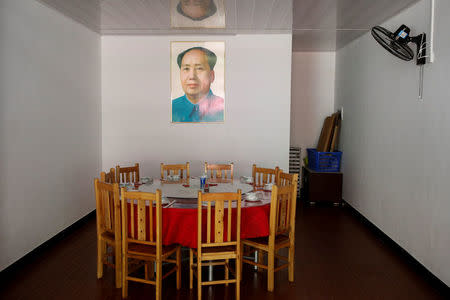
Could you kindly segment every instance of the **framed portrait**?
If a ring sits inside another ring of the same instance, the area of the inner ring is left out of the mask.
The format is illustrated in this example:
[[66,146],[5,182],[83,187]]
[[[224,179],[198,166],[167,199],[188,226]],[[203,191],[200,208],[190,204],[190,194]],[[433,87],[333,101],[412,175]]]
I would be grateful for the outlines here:
[[186,42],[175,41],[171,43],[171,53],[170,57],[171,63],[171,123],[219,123],[224,122],[225,114],[225,42],[218,41]]
[[171,18],[171,28],[225,28],[225,13],[224,0],[171,0],[171,6],[170,10]]

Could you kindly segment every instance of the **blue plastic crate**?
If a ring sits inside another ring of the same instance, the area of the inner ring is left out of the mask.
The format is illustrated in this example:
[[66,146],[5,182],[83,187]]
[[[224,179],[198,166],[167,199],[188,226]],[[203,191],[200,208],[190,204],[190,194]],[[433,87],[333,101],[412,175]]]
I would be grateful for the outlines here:
[[313,170],[320,172],[340,172],[340,165],[342,154],[343,153],[339,151],[335,152],[318,152],[316,149],[311,148],[307,149],[308,159],[308,167]]

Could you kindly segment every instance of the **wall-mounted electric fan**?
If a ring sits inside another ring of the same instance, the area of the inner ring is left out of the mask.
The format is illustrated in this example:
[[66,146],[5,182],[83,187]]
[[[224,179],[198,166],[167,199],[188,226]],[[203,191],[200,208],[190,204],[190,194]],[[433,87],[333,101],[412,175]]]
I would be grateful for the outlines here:
[[417,65],[420,65],[420,74],[419,99],[422,99],[423,89],[423,66],[426,62],[426,35],[425,33],[412,37],[410,35],[410,28],[405,25],[401,25],[394,33],[380,26],[376,26],[372,28],[371,33],[375,40],[389,52],[402,60],[409,61],[414,58],[414,53],[408,44],[412,43],[416,45],[417,49],[416,56],[416,61]]
[[382,27],[378,26],[373,27],[371,31],[372,35],[376,41],[392,54],[406,61],[411,61],[414,57],[413,51],[408,44],[412,43],[416,44],[417,48],[417,65],[421,65],[426,63],[426,34],[424,33],[414,37],[410,37],[410,28],[405,25],[402,25],[393,33],[386,29]]

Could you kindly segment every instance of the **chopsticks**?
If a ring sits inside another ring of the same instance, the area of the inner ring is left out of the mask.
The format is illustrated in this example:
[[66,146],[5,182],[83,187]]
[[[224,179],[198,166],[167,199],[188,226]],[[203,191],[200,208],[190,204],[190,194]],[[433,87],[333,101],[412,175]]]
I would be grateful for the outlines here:
[[176,201],[177,200],[173,200],[171,201],[165,206],[162,207],[164,208],[168,208],[172,206]]

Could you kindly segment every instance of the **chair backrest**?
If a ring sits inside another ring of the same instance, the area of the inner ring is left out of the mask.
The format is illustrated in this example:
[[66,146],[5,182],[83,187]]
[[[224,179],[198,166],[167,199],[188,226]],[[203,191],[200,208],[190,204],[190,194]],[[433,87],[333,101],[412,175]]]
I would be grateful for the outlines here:
[[94,181],[96,200],[97,230],[97,234],[100,235],[105,232],[113,233],[120,242],[121,229],[120,231],[121,221],[120,223],[121,218],[119,194],[119,187],[117,183],[112,184],[100,181],[97,177]]
[[278,178],[277,185],[279,187],[288,185],[292,185],[295,183],[296,187],[297,185],[296,198],[298,195],[298,174],[293,174],[285,173],[280,170]]
[[295,179],[295,175],[297,175],[297,180],[298,178],[298,174],[293,174],[285,173],[280,170],[277,183],[276,183],[278,187],[287,185],[291,185],[294,183]]
[[265,184],[269,183],[276,184],[278,179],[277,180],[280,171],[281,171],[278,166],[274,169],[257,167],[254,163],[252,170],[253,184],[255,188],[259,188],[264,187]]
[[161,192],[158,188],[155,193],[133,192],[128,192],[126,188],[122,188],[121,193],[122,197],[121,201],[122,215],[122,245],[124,253],[127,253],[129,243],[133,243],[145,245],[151,245],[156,246],[156,255],[160,257],[162,249],[162,209]]
[[112,168],[111,167],[110,172],[106,173],[105,172],[101,172],[100,179],[102,182],[111,183],[116,183],[116,179],[115,170],[116,169]]
[[[199,190],[198,197],[198,252],[200,253],[202,247],[237,246],[238,250],[240,247],[240,235],[241,213],[241,190],[237,190],[237,193],[203,193]],[[206,235],[203,233],[203,225],[204,220],[206,223]],[[233,208],[233,202],[236,203],[236,208]],[[203,216],[206,212],[206,218]],[[233,222],[235,222],[235,226],[233,226]],[[212,227],[214,232],[211,232]]]
[[206,161],[205,164],[204,171],[206,175],[207,173],[207,178],[211,179],[230,181],[234,180],[233,179],[233,173],[234,165],[233,163],[227,164],[208,164]]
[[[272,188],[272,192],[270,212],[270,228],[269,243],[275,241],[275,236],[281,234],[286,234],[293,235],[295,228],[296,194],[297,196],[297,183],[296,181],[292,184],[279,187],[275,185]],[[294,179],[299,176],[296,174],[294,174]]]
[[161,175],[161,180],[166,180],[168,175],[180,175],[180,179],[182,180],[184,179],[189,180],[190,174],[190,168],[189,170],[190,165],[188,161],[186,164],[178,164],[166,165],[163,163],[161,163],[161,169],[160,167]]
[[116,167],[116,182],[119,183],[135,183],[139,181],[140,180],[139,167],[139,163],[137,163],[133,166],[125,167],[120,167],[118,164]]

